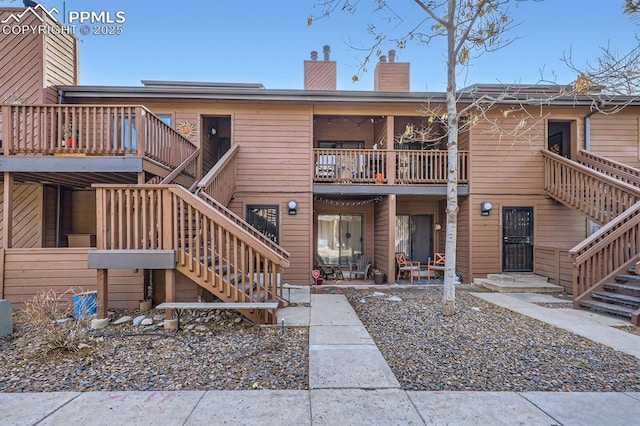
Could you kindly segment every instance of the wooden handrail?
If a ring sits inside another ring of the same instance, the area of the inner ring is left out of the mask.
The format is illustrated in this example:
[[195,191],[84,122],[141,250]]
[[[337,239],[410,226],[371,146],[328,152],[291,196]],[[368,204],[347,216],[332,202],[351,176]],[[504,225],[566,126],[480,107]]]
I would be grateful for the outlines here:
[[612,271],[620,268],[632,259],[638,256],[638,250],[640,246],[640,202],[637,203],[589,237],[571,249],[569,253],[573,261],[573,289],[574,299],[579,300],[603,284]]
[[562,157],[547,150],[542,150],[545,166],[545,190],[555,199],[568,206],[578,210],[604,227],[568,251],[573,263],[573,286],[574,306],[578,306],[580,300],[589,297],[593,291],[600,289],[613,272],[619,270],[638,256],[640,245],[640,188],[615,178],[615,173],[606,173]]
[[230,210],[213,198],[204,192],[198,191],[195,193],[211,206],[227,217],[239,226],[259,240],[265,245],[269,247],[276,252],[282,257],[288,261],[290,254],[280,246],[268,238]]
[[[98,155],[133,155],[146,156],[173,169],[178,166],[198,148],[142,105],[96,105],[54,104],[52,105],[2,105],[2,135],[4,155],[27,154],[47,154],[68,153]],[[195,178],[196,166],[184,171]]]
[[601,247],[603,241],[605,241],[611,236],[622,228],[622,226],[628,223],[630,218],[637,216],[640,211],[640,201],[633,205],[622,214],[617,217],[603,226],[587,238],[570,249],[569,253],[573,258],[580,257],[587,253],[587,252]]
[[[229,230],[235,230],[237,239],[241,237],[243,241],[266,258],[285,267],[289,267],[289,261],[271,247],[265,244],[256,236],[239,225],[234,218],[230,218],[184,188],[178,185],[138,185],[94,184],[97,194],[97,207],[103,217],[102,226],[98,231],[98,249],[175,249],[175,240],[169,248],[162,245],[167,241],[162,233],[162,224],[166,220],[174,220],[171,215],[176,213],[176,205],[173,201],[170,211],[162,204],[169,192],[180,198],[181,201],[196,209],[199,214]],[[180,226],[172,226],[172,232]]]
[[[95,185],[97,201],[97,232],[98,248],[103,250],[124,249],[144,250],[149,249],[165,249],[177,250],[177,268],[200,285],[226,300],[241,302],[277,301],[278,294],[283,292],[277,281],[284,268],[289,266],[289,261],[263,243],[233,221],[179,185]],[[263,313],[259,315],[265,315],[275,322],[274,313]]]
[[[448,177],[448,150],[402,150],[400,151],[395,151],[396,159],[396,182],[402,184],[418,183],[419,184],[443,184],[447,183]],[[468,151],[458,151],[458,183],[463,184],[468,183]]]
[[[447,172],[448,150],[401,150],[393,151],[366,149],[336,149],[314,148],[313,176],[314,182],[370,184],[385,184],[392,181],[396,184],[447,184]],[[460,183],[468,183],[468,151],[459,151],[458,156],[459,160],[458,169]],[[387,164],[395,165],[395,175],[391,180],[387,173]]]
[[636,186],[640,186],[640,170],[622,163],[600,156],[584,150],[579,150],[576,160],[582,164],[602,173],[614,178]]
[[587,215],[590,219],[602,225],[612,220],[640,199],[640,188],[618,180],[546,150],[542,150],[545,167],[545,190],[556,200]]
[[226,228],[231,229],[241,230],[242,236],[246,243],[250,243],[252,247],[262,253],[264,257],[285,267],[289,267],[289,261],[283,257],[271,247],[265,244],[251,232],[246,231],[243,227],[237,224],[233,219],[228,217],[212,207],[208,203],[191,193],[186,189],[177,185],[171,185],[169,190],[178,196],[187,203],[198,209],[198,211],[209,219],[216,221]]
[[226,206],[230,201],[235,193],[237,178],[237,156],[239,149],[239,145],[233,145],[199,182],[198,185],[199,190]]
[[314,180],[320,182],[363,183],[386,183],[388,179],[386,175],[388,156],[387,151],[370,149],[334,149],[314,148]]
[[167,184],[171,183],[175,179],[189,166],[193,164],[199,157],[201,153],[201,149],[198,149],[188,157],[166,177],[159,184]]
[[[145,119],[140,129],[145,137],[145,141],[143,155],[155,160],[172,168],[178,167],[187,158],[192,154],[197,151],[197,147],[173,128],[165,123],[142,105],[140,109],[143,113],[140,115]],[[195,178],[197,175],[197,168],[196,163],[192,163],[184,172],[190,177]]]
[[[239,145],[234,145],[214,166],[207,174],[197,185],[196,195],[203,199],[206,203],[231,220],[238,226],[243,228],[246,232],[251,234],[264,245],[269,247],[285,260],[288,266],[289,253],[277,244],[258,231],[224,205],[229,202],[235,192],[235,186],[237,171],[237,166],[236,157],[239,150]],[[224,204],[219,200],[223,200]]]

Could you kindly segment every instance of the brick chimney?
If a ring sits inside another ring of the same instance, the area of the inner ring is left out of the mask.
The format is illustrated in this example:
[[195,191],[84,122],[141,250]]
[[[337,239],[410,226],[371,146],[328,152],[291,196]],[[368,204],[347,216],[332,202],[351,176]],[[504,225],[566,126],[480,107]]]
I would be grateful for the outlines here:
[[330,60],[330,46],[326,45],[323,48],[323,61],[318,61],[318,54],[315,50],[311,52],[311,60],[304,60],[304,90],[336,90],[337,84],[337,66],[336,62]]
[[379,61],[376,65],[374,76],[374,91],[406,92],[410,91],[410,64],[407,62],[395,62],[396,51],[391,49],[388,53],[388,63],[387,56],[383,55],[379,57]]

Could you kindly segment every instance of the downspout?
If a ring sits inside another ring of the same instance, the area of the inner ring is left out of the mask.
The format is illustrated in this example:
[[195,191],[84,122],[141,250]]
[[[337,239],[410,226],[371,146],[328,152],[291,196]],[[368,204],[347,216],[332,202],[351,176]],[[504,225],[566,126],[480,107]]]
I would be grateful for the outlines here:
[[590,151],[590,117],[600,111],[603,106],[605,105],[604,101],[600,101],[597,106],[597,108],[591,111],[584,116],[584,151]]

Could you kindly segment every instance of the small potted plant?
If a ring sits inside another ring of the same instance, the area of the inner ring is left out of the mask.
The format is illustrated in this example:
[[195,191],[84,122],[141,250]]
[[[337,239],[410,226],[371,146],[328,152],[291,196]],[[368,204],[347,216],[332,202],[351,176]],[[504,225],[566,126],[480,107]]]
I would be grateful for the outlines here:
[[373,269],[372,273],[375,285],[376,284],[383,284],[385,280],[384,272],[378,269]]
[[62,135],[61,146],[65,147],[72,147],[74,142],[74,137],[76,137],[78,133],[76,129],[74,132],[74,127],[72,123],[66,123],[62,125]]

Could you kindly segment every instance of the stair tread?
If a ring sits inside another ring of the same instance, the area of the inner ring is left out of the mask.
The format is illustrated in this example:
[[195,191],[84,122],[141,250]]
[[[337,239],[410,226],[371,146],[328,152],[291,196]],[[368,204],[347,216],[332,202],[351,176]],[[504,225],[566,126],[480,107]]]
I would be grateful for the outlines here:
[[595,297],[614,301],[622,303],[626,303],[640,308],[640,297],[636,297],[623,294],[608,292],[593,292],[591,297]]
[[604,283],[604,288],[608,290],[618,290],[636,292],[640,293],[640,285],[636,285],[623,283]]
[[640,283],[640,277],[639,275],[635,275],[621,274],[622,275],[617,275],[615,276],[615,280],[619,282],[636,282]]
[[630,308],[619,305],[606,303],[592,300],[587,300],[585,301],[580,301],[580,306],[591,308],[595,310],[600,310],[608,313],[612,313],[630,318],[635,311],[635,309]]

